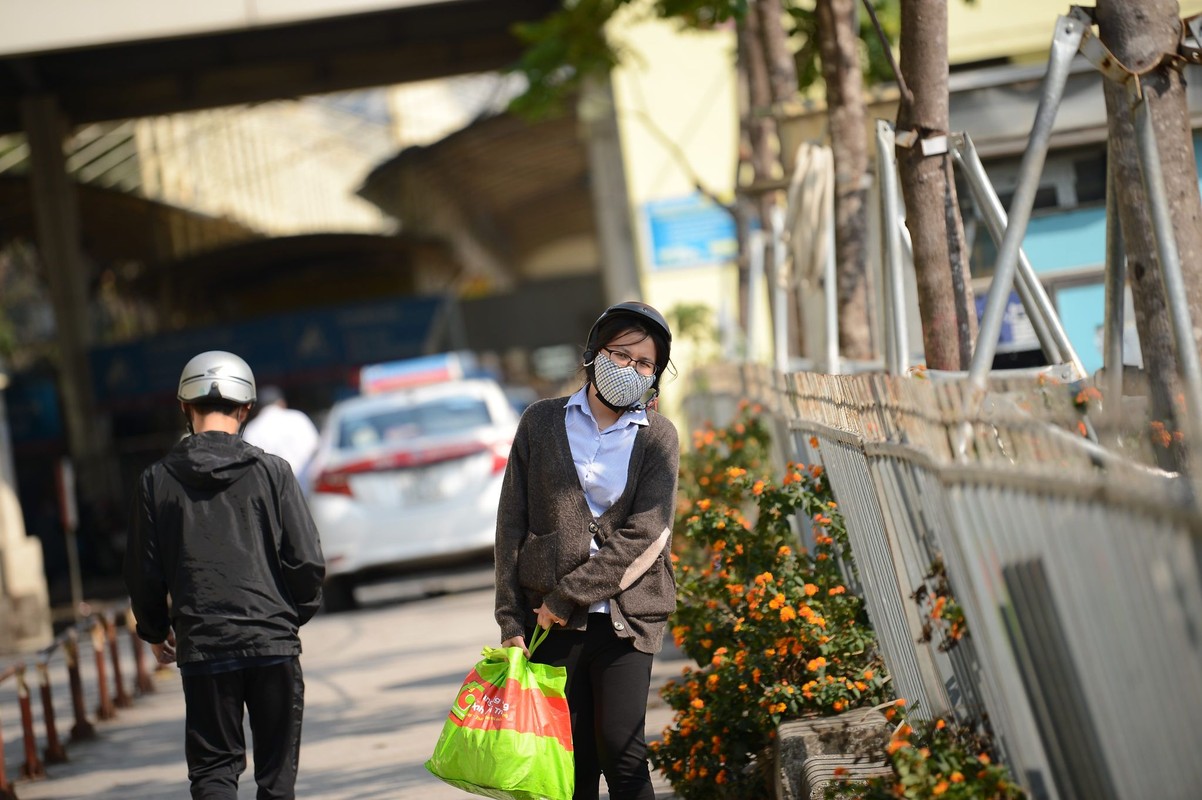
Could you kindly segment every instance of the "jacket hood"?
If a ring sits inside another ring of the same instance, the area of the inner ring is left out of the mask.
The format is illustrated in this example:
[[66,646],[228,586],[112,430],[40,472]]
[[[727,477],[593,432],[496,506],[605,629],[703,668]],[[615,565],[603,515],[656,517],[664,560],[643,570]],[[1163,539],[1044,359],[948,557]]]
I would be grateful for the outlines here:
[[234,483],[252,468],[262,454],[261,450],[243,441],[240,436],[219,432],[207,432],[189,436],[177,443],[164,459],[165,468],[182,484],[203,489],[219,489]]

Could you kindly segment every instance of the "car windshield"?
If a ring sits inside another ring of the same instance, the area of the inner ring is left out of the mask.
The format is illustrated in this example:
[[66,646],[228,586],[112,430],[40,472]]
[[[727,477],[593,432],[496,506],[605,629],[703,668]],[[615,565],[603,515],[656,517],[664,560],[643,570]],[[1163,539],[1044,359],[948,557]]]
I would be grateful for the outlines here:
[[344,450],[359,450],[424,436],[434,436],[465,431],[492,423],[486,402],[478,397],[457,396],[440,398],[406,405],[353,412],[340,421],[338,436],[338,448]]

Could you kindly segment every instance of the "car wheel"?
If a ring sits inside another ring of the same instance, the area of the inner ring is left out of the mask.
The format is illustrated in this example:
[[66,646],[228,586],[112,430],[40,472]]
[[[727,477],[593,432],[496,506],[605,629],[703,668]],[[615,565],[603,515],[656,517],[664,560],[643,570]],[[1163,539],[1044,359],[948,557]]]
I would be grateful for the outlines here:
[[336,577],[327,581],[323,588],[322,609],[328,613],[338,613],[353,610],[358,607],[354,592],[354,581],[348,577]]

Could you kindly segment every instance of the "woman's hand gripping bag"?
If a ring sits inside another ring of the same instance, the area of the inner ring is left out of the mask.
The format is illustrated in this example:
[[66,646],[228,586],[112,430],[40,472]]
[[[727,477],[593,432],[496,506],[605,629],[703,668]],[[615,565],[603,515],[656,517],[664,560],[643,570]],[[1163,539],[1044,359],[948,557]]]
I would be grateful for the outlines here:
[[[574,790],[574,769],[569,710],[565,699],[566,669],[529,662],[519,647],[499,648],[485,647],[482,652],[483,657],[465,679],[454,702],[432,756],[424,764],[439,779],[470,793],[501,800],[571,800]],[[529,650],[532,654],[548,631],[536,628]]]

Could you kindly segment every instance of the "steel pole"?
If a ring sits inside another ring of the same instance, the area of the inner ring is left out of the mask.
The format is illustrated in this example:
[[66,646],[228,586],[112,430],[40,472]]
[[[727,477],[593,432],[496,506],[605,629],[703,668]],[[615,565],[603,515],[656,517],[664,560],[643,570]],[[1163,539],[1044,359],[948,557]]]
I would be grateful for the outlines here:
[[784,243],[784,225],[785,209],[779,205],[773,208],[771,216],[772,234],[772,261],[773,269],[770,278],[769,294],[771,302],[775,368],[779,373],[787,373],[789,360],[788,324],[787,297],[783,278],[786,249]]
[[969,382],[983,391],[995,355],[1006,303],[1015,279],[1019,249],[1027,228],[1055,119],[1068,77],[1070,64],[1078,49],[1087,28],[1084,22],[1070,17],[1060,16],[1057,21],[1048,68],[1028,145],[1020,164],[1017,184],[1009,215],[1009,224],[1000,247],[994,275],[981,321],[979,334],[969,371]]
[[[1196,454],[1202,443],[1191,438],[1202,433],[1202,372],[1181,267],[1150,111],[1141,89],[1138,94],[1133,93],[1132,111],[1143,184],[1148,200],[1167,306],[1173,331],[1186,401],[1186,435],[1190,452]],[[1194,480],[1202,480],[1202,475],[1196,475]],[[1197,456],[1190,456],[1196,465]]]
[[[1086,377],[1085,370],[1063,327],[1053,304],[1021,246],[1018,252],[1018,267],[1016,288],[1030,317],[1041,346],[1051,363],[1070,363],[1079,377]],[[986,226],[995,244],[1000,246],[1009,225],[1005,209],[989,181],[988,176],[971,139],[966,133],[953,135],[953,156],[964,169],[964,174],[975,199],[982,212]]]
[[1113,148],[1109,148],[1107,163],[1106,188],[1106,242],[1105,295],[1106,315],[1104,353],[1105,394],[1103,401],[1111,419],[1118,419],[1122,404],[1124,362],[1125,292],[1127,277],[1127,267],[1118,208]]
[[746,338],[744,350],[744,362],[754,362],[758,353],[756,343],[760,304],[762,300],[764,279],[765,253],[764,231],[756,230],[749,233],[747,238],[748,254],[748,293],[746,331]]
[[905,309],[905,293],[902,263],[903,259],[900,224],[901,216],[901,204],[898,187],[898,177],[894,160],[894,138],[892,126],[886,120],[876,120],[876,135],[878,179],[882,220],[881,228],[883,269],[886,295],[886,365],[890,374],[903,375],[908,368],[909,348]]
[[841,370],[839,341],[838,308],[838,293],[835,220],[835,177],[832,165],[823,199],[825,212],[824,237],[824,268],[825,336],[827,372],[831,374],[838,374]]

